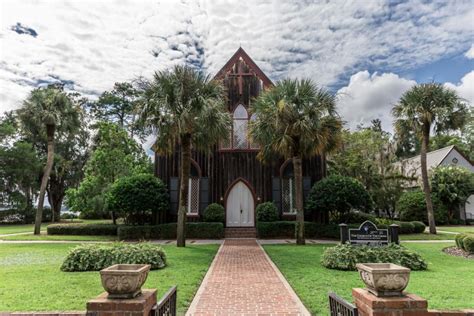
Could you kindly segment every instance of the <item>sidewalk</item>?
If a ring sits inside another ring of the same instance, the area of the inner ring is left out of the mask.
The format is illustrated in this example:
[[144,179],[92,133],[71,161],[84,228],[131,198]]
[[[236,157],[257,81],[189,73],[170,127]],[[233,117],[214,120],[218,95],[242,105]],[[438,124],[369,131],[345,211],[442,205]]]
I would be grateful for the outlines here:
[[227,239],[220,248],[186,315],[192,316],[217,315],[221,316],[234,315],[310,315],[293,290],[255,239]]

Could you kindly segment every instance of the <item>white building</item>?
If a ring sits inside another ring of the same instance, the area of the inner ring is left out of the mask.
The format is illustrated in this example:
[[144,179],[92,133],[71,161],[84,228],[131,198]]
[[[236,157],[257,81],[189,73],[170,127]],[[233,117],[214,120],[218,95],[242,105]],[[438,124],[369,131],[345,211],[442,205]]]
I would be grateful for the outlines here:
[[[466,168],[467,169],[474,173],[474,164],[461,152],[454,146],[449,146],[427,153],[427,166],[428,172],[433,169],[439,166],[454,165]],[[402,174],[408,177],[412,177],[418,180],[411,183],[410,186],[419,186],[421,183],[421,174],[420,155],[418,155],[401,161],[398,165],[401,169]],[[472,194],[466,202],[465,206],[461,208],[460,219],[474,219],[474,194]]]

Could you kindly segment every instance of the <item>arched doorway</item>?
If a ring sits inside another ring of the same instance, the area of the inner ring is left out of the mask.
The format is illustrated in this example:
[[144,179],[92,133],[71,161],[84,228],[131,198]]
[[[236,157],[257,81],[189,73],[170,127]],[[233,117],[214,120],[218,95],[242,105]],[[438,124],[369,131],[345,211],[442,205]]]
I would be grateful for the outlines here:
[[243,181],[239,179],[232,187],[227,195],[226,206],[226,227],[254,227],[254,211],[255,203],[253,195],[250,189],[247,184]]

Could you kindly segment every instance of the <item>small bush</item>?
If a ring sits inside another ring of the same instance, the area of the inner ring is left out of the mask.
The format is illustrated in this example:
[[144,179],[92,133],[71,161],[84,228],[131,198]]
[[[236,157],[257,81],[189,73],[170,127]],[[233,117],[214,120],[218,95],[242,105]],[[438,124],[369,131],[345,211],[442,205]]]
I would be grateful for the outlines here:
[[47,226],[47,231],[48,235],[117,235],[117,225],[109,224],[55,224]]
[[65,212],[67,213],[62,213],[60,216],[61,219],[68,220],[77,219],[79,217],[78,214],[70,212]]
[[131,176],[120,178],[113,184],[107,197],[108,209],[113,210],[124,217],[126,224],[136,224],[157,223],[156,217],[169,209],[169,198],[165,184],[158,178],[150,174],[139,174]]
[[414,227],[414,233],[424,233],[425,229],[426,229],[426,225],[422,222],[418,221],[415,221],[411,222]]
[[469,253],[474,253],[474,234],[472,233],[464,233],[456,235],[455,240],[456,246],[461,249]]
[[256,209],[256,214],[258,223],[259,222],[273,222],[278,221],[279,217],[278,214],[278,210],[273,202],[266,202],[259,204]]
[[467,252],[471,254],[473,254],[474,252],[474,234],[471,234],[469,235],[463,239],[463,249]]
[[224,223],[225,219],[225,210],[223,206],[217,203],[212,203],[205,208],[203,216],[203,221],[206,222],[217,222]]
[[427,270],[427,264],[421,256],[416,253],[396,244],[391,244],[387,246],[379,247],[373,247],[362,245],[355,245],[345,244],[327,248],[323,254],[321,262],[323,266],[330,269],[345,270],[356,270],[356,263],[391,263],[396,264],[415,270]]
[[[153,239],[176,239],[176,232],[177,228],[176,223],[167,223],[167,224],[143,226],[119,226],[118,231],[118,238],[121,240],[130,240]],[[220,239],[224,237],[224,227],[222,223],[212,222],[191,222],[186,224],[186,238],[205,239]]]
[[114,264],[150,264],[152,269],[160,269],[166,267],[166,256],[164,251],[159,245],[148,243],[128,244],[117,243],[110,245],[99,245],[93,244],[77,246],[71,250],[61,266],[61,270],[69,272],[78,271],[98,271]]

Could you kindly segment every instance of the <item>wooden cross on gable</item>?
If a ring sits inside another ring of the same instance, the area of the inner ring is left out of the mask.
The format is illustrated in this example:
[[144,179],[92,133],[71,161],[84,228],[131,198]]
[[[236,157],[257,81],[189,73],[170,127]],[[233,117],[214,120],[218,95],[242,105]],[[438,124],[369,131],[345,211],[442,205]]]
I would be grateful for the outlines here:
[[243,68],[242,66],[244,63],[241,57],[239,59],[237,62],[237,73],[228,73],[228,76],[232,77],[236,77],[238,81],[239,89],[239,94],[242,95],[243,93],[243,78],[246,76],[254,76],[256,75],[252,72],[243,72]]

